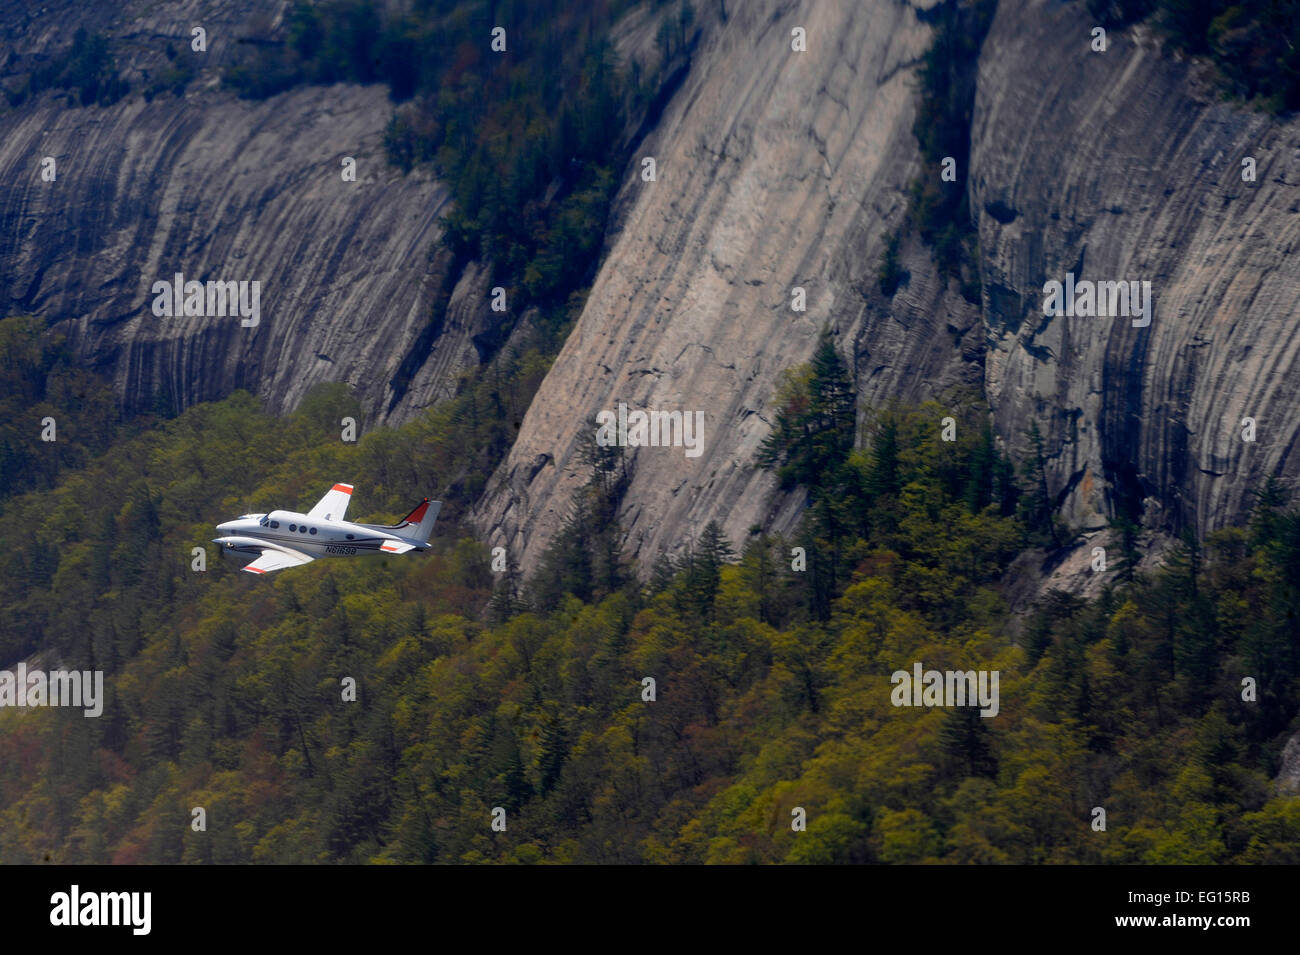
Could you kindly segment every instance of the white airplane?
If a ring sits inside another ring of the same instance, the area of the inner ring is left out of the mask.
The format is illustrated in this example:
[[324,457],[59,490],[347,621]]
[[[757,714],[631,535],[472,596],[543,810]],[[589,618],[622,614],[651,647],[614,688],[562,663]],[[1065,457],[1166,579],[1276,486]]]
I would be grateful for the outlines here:
[[428,541],[441,505],[426,498],[402,521],[395,525],[377,525],[354,523],[343,520],[354,488],[346,484],[335,484],[307,514],[278,510],[263,514],[248,514],[218,525],[217,529],[227,535],[214,539],[228,555],[259,555],[242,569],[258,575],[310,562],[318,557],[366,554],[399,554],[414,550],[430,550]]

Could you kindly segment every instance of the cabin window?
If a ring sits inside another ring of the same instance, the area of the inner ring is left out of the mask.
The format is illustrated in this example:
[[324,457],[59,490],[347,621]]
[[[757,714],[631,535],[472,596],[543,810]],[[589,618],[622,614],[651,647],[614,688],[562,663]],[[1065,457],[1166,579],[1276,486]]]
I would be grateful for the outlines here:
[[353,534],[346,534],[346,539],[351,540],[355,539]]
[[317,533],[317,529],[314,527],[310,529],[310,534],[314,535]]
[[292,532],[296,532],[297,528],[296,525],[291,523],[288,529]]
[[276,529],[280,528],[280,523],[276,521],[270,521],[270,527]]
[[299,533],[303,533],[303,534],[307,533],[307,529],[306,526],[300,526],[299,529]]

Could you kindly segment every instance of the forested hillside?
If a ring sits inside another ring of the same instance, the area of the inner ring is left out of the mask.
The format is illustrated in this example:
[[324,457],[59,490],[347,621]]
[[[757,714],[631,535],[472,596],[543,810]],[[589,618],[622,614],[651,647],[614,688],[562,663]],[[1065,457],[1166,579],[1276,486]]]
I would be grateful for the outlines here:
[[[0,862],[1300,862],[1300,800],[1274,797],[1271,777],[1296,714],[1300,519],[1276,488],[1264,489],[1250,527],[1222,530],[1147,576],[1113,554],[1104,596],[1093,604],[1055,594],[1015,637],[1000,579],[1013,558],[1048,533],[1034,505],[1032,470],[1018,472],[994,450],[986,412],[972,401],[869,409],[862,448],[854,450],[854,402],[840,357],[827,337],[810,366],[792,370],[775,401],[779,422],[760,459],[787,483],[809,487],[810,509],[800,537],[726,542],[712,525],[680,561],[662,563],[646,585],[601,556],[620,461],[597,469],[538,579],[516,588],[490,571],[489,554],[458,527],[455,491],[433,554],[319,562],[263,580],[241,574],[210,551],[207,571],[193,571],[191,549],[213,535],[213,523],[246,511],[306,506],[336,479],[356,483],[355,518],[390,518],[406,511],[413,488],[441,494],[452,484],[455,451],[474,442],[473,417],[461,407],[344,445],[336,428],[351,399],[341,389],[319,393],[287,421],[264,416],[246,394],[195,409],[117,444],[56,484],[6,501],[0,519],[4,659],[104,668],[109,698],[98,720],[71,709],[0,710]],[[1000,670],[1001,711],[985,720],[973,708],[903,709],[891,705],[889,675],[920,660],[926,667]],[[1242,702],[1244,676],[1258,679],[1258,701]],[[957,441],[941,441],[941,418],[956,419]],[[207,832],[190,829],[192,808],[206,809]],[[492,808],[506,809],[506,832],[490,829]],[[793,808],[807,810],[807,831],[791,831]],[[1089,827],[1095,806],[1107,810],[1106,832]],[[343,701],[346,677],[356,679],[357,701]]]
[[[1120,68],[1041,51],[1064,36],[1083,55],[1083,14],[1197,55],[1229,93],[1281,114],[1300,105],[1295,0],[1099,0],[1016,9],[987,0],[927,8],[934,45],[914,58],[912,8],[719,4],[645,3],[654,62],[615,57],[610,32],[631,2],[293,2],[274,31],[244,36],[206,97],[261,101],[313,83],[386,83],[393,103],[383,148],[394,169],[428,168],[450,191],[437,293],[405,351],[383,336],[383,370],[400,393],[440,338],[456,275],[478,270],[510,289],[512,308],[473,340],[480,363],[447,380],[449,397],[398,428],[372,427],[359,395],[341,383],[316,388],[285,418],[245,391],[183,411],[169,398],[124,416],[112,391],[34,318],[0,322],[0,665],[103,670],[108,694],[97,719],[76,708],[0,708],[0,863],[1300,863],[1300,798],[1277,787],[1283,747],[1300,731],[1300,504],[1283,483],[1242,477],[1285,473],[1294,394],[1282,363],[1294,295],[1263,283],[1285,275],[1288,168],[1273,166],[1252,193],[1270,213],[1215,221],[1250,205],[1187,176],[1227,157],[1234,191],[1241,143],[1218,132],[1273,122],[1255,111],[1170,133],[1160,123],[1203,107],[1152,108],[1131,87],[1185,93],[1145,52]],[[677,484],[683,500],[738,471],[731,502],[715,498],[706,516],[771,512],[771,480],[783,490],[793,532],[724,534],[722,520],[677,520],[693,540],[641,573],[625,557],[623,519],[667,523],[643,492],[684,471],[680,460],[596,445],[579,390],[601,370],[612,381],[672,378],[646,401],[720,410],[697,382],[763,383],[758,400],[718,416],[713,470]],[[318,561],[261,579],[242,573],[210,543],[216,524],[247,512],[307,508],[337,480],[356,485],[351,519],[391,522],[426,494],[445,503],[429,554]],[[1041,273],[1121,246],[1119,235],[1164,235],[1182,259],[1142,262],[1142,274],[1197,275],[1207,286],[1173,287],[1141,353],[1096,336],[1038,340],[1029,322]],[[142,91],[117,74],[131,42],[83,30],[5,93],[14,112],[57,98],[83,114],[185,91],[198,74],[181,46]],[[545,549],[528,576],[467,520],[508,451],[523,446],[522,479],[498,482],[502,509],[561,511],[527,482],[545,468],[583,475],[555,535],[521,531]],[[1049,568],[1078,537],[1065,518],[1103,513],[1062,503],[1086,486],[1120,518],[1092,600],[1050,590],[1026,616],[1011,609],[1023,574]],[[617,179],[674,88],[686,94],[655,149],[672,173],[628,201],[652,210],[621,239],[651,239],[599,263]],[[914,668],[999,672],[998,709],[895,706],[891,674]],[[1185,539],[1147,570],[1143,507],[1199,500],[1199,517],[1230,514],[1223,488],[1254,495],[1250,521]],[[1253,451],[1217,456],[1212,421],[1180,420],[1169,407],[1216,408],[1259,386],[1247,411],[1271,428]],[[525,416],[600,272],[626,277],[588,315],[589,353],[574,349],[531,445]],[[786,280],[851,292],[828,311],[790,316]],[[1078,83],[1049,101],[1098,120],[1130,118],[1140,136],[1070,124],[1072,110],[1032,110],[1059,76]],[[1140,180],[1136,167],[1180,178],[1095,216],[1094,198]],[[880,178],[913,162],[913,134],[926,170],[951,154],[962,168],[951,188],[922,171],[898,188]],[[911,403],[870,366],[930,382],[981,381]],[[796,360],[725,336],[741,327],[773,342],[812,329]],[[909,347],[919,341],[998,381],[950,377]],[[1141,149],[1185,136],[1208,151],[1176,167]],[[808,14],[814,46],[789,67],[785,18]],[[856,244],[888,206],[898,209],[882,250]],[[1004,225],[1043,238],[1050,252],[1022,260]],[[871,262],[863,273],[805,272],[796,262]],[[700,366],[655,358],[699,344]],[[905,140],[870,138],[905,114]],[[834,243],[798,245],[836,221]],[[1034,277],[1020,289],[989,282],[989,275]],[[490,49],[499,14],[510,56]],[[362,422],[357,443],[342,440],[345,417]],[[1142,429],[1176,432],[1177,445],[1144,438]],[[1168,198],[1168,219],[1137,218]],[[1114,156],[1132,164],[1090,180]],[[753,248],[739,234],[779,237]]]
[[[402,13],[387,12],[368,0],[342,0],[327,4],[294,3],[287,12],[284,42],[258,45],[225,75],[225,83],[247,98],[263,98],[304,83],[385,82],[398,105],[384,134],[388,161],[408,171],[419,163],[431,164],[451,189],[457,205],[447,218],[447,243],[460,262],[479,257],[491,261],[497,279],[521,291],[529,304],[554,305],[586,281],[599,249],[629,114],[639,115],[662,79],[641,63],[617,64],[607,36],[610,25],[631,5],[630,0],[575,5],[562,0],[483,4],[452,0],[430,0]],[[668,47],[661,45],[659,70],[668,64]]]

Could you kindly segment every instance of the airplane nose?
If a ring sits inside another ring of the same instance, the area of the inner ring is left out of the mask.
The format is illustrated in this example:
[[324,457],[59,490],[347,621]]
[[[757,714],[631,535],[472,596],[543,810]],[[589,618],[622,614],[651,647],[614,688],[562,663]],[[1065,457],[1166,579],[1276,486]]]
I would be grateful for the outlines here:
[[233,529],[233,522],[227,522],[216,525],[218,530],[224,532],[228,532]]

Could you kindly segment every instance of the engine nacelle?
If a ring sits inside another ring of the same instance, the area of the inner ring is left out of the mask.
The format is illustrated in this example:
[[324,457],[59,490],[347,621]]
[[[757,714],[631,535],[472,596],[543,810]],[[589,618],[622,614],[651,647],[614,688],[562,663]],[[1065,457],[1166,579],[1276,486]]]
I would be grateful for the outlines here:
[[212,541],[220,545],[223,556],[235,557],[250,560],[260,555],[267,546],[266,542],[243,536],[223,536]]

